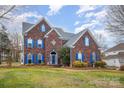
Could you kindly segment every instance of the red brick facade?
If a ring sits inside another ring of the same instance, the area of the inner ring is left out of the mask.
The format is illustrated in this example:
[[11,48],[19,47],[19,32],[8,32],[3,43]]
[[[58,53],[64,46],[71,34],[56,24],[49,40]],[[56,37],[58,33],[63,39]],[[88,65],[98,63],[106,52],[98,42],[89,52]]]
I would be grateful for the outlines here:
[[[72,50],[72,62],[76,61],[75,60],[75,56],[76,52],[77,52],[81,51],[79,52],[84,53],[85,57],[85,59],[83,60],[87,61],[89,62],[90,58],[90,53],[94,52],[98,54],[99,56],[100,54],[100,50],[99,52],[98,47],[95,42],[92,38],[88,32],[87,32],[82,35],[84,36],[80,36],[82,37],[73,45],[75,46]],[[89,41],[90,45],[88,47],[86,46],[85,45],[83,41],[83,39],[87,36],[88,37],[90,42]],[[86,54],[88,56],[87,60],[86,59]]]
[[[59,39],[59,36],[55,31],[54,29],[48,36],[49,37],[45,38],[45,61],[48,65],[50,61],[50,54],[53,50],[58,54],[59,51],[63,45],[63,41],[62,43],[63,40]],[[55,45],[52,44],[52,41],[55,41]]]
[[[58,63],[59,65],[59,53],[58,53],[61,48],[67,41],[68,40],[64,40],[60,39],[60,34],[58,34],[58,32],[54,29],[43,19],[42,21],[37,24],[31,29],[29,30],[31,31],[25,32],[24,37],[24,42],[29,38],[33,39],[34,41],[34,47],[32,48],[27,47],[27,46],[25,42],[24,44],[24,62],[26,65],[26,57],[27,59],[26,55],[30,53],[33,54],[34,54],[33,60],[34,62],[32,63],[36,63],[36,59],[37,59],[36,55],[39,53],[40,53],[44,55],[44,60],[45,64],[50,64],[50,57],[51,59],[50,55],[52,51],[55,51],[57,53],[57,57]],[[76,53],[80,51],[82,54],[83,52],[85,56],[84,61],[88,61],[89,63],[90,59],[90,53],[94,52],[98,54],[99,56],[100,54],[100,50],[99,52],[98,47],[96,43],[92,37],[89,33],[90,32],[86,31],[73,46],[75,46],[73,49],[72,47],[72,51],[71,56],[72,54],[71,58],[73,63],[76,59],[75,58]],[[44,40],[44,48],[38,48],[36,47],[36,43],[35,41],[40,39],[43,40]],[[84,37],[86,37],[87,36],[89,38],[90,44],[88,47],[85,46],[83,41]],[[46,31],[44,32],[40,31],[40,27],[43,23],[45,26]],[[74,43],[73,41],[72,43]]]
[[[30,38],[34,40],[35,41],[39,39],[44,40],[44,35],[47,33],[49,33],[47,32],[51,30],[51,27],[47,24],[45,20],[42,20],[41,22],[34,27],[24,35],[24,56],[27,56],[25,55],[29,53],[36,54],[40,53],[45,55],[45,48],[36,48],[36,46],[35,46],[32,48],[26,47],[26,43],[25,43],[27,38]],[[40,30],[40,26],[43,24],[44,24],[46,28],[46,31],[45,32],[41,32]],[[34,57],[34,60],[36,60],[36,57]]]

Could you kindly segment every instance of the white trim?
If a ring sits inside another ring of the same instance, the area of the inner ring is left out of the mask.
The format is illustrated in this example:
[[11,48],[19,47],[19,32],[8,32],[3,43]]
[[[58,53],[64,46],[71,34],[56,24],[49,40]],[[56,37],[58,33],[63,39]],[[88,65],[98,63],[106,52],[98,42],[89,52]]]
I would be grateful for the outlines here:
[[[88,32],[97,45],[99,48],[99,45],[96,40],[92,34],[89,30],[90,29],[84,29],[83,31],[85,32],[81,32],[83,33],[78,37],[80,38],[76,38],[78,39],[71,45],[73,45],[79,40],[84,33]],[[76,46],[72,46],[74,47]]]
[[[52,65],[58,65],[58,56],[57,52],[56,52],[53,50],[54,51],[50,52],[50,59],[48,60],[50,60],[49,64]],[[55,58],[55,64],[52,64],[52,57],[51,53],[53,52],[55,52],[56,53]]]
[[26,33],[28,32],[32,29],[43,20],[45,20],[46,23],[52,28],[52,27],[44,17],[42,17],[40,21],[39,21],[35,24],[29,28],[25,31],[23,32]]
[[91,31],[88,30],[88,31],[90,35],[93,39],[97,45],[99,48],[100,46],[97,41],[96,39],[91,32]]
[[56,29],[52,28],[49,32],[48,30],[48,34],[47,32],[44,37],[48,37],[49,34],[53,31],[55,31],[61,38],[61,35]]
[[73,46],[81,37],[87,30],[87,29],[83,32],[82,33],[79,37],[80,38],[75,39],[77,40],[72,44],[72,47],[76,47],[74,46]]

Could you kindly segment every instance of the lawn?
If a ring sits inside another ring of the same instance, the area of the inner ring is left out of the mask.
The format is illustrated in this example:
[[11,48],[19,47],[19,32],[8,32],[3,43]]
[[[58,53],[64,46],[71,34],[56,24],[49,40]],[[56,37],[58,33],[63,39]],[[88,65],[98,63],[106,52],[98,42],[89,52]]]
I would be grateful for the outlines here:
[[22,88],[57,88],[55,87],[64,88],[71,87],[73,88],[80,87],[78,88],[89,87],[87,88],[92,87],[124,87],[124,72],[119,71],[101,70],[76,70],[61,68],[43,67],[28,67],[24,68],[0,68],[0,87],[3,88],[3,87],[8,88],[17,88],[15,87]]

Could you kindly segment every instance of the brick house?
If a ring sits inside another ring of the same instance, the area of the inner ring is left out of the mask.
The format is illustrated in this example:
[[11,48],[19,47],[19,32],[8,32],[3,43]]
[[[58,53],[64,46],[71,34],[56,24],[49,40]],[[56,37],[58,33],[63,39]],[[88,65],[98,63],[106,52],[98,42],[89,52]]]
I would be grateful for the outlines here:
[[23,63],[26,64],[32,63],[35,64],[39,64],[43,62],[48,65],[59,65],[59,51],[62,47],[66,47],[70,48],[70,63],[71,63],[77,60],[81,60],[82,62],[86,61],[90,63],[92,63],[96,61],[101,60],[100,53],[100,51],[97,43],[91,32],[87,29],[85,29],[82,31],[76,34],[70,33],[63,31],[63,29],[56,27],[51,26],[44,17],[39,22],[35,24],[31,24],[29,23],[23,22],[23,27],[24,45],[24,49],[23,56],[24,54]]

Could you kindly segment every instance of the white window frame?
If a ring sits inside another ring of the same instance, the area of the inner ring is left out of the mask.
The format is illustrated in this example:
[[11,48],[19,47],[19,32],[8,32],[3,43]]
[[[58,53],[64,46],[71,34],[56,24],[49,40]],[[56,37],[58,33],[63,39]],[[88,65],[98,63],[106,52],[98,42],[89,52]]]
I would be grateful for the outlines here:
[[80,52],[78,52],[78,60],[82,60],[82,53]]
[[46,28],[44,24],[43,23],[40,27],[40,31],[43,32],[47,31],[46,30]]
[[90,40],[87,35],[84,39],[85,46],[89,46],[90,44]]
[[[28,60],[32,60],[32,54],[30,52],[28,55]],[[30,57],[29,58],[29,56],[30,56]]]
[[[30,37],[28,40],[28,48],[29,47],[32,47],[32,42],[33,41]],[[31,46],[29,46],[30,43],[31,45]]]
[[94,52],[92,52],[92,55],[93,61],[97,62],[96,61],[96,53]]

